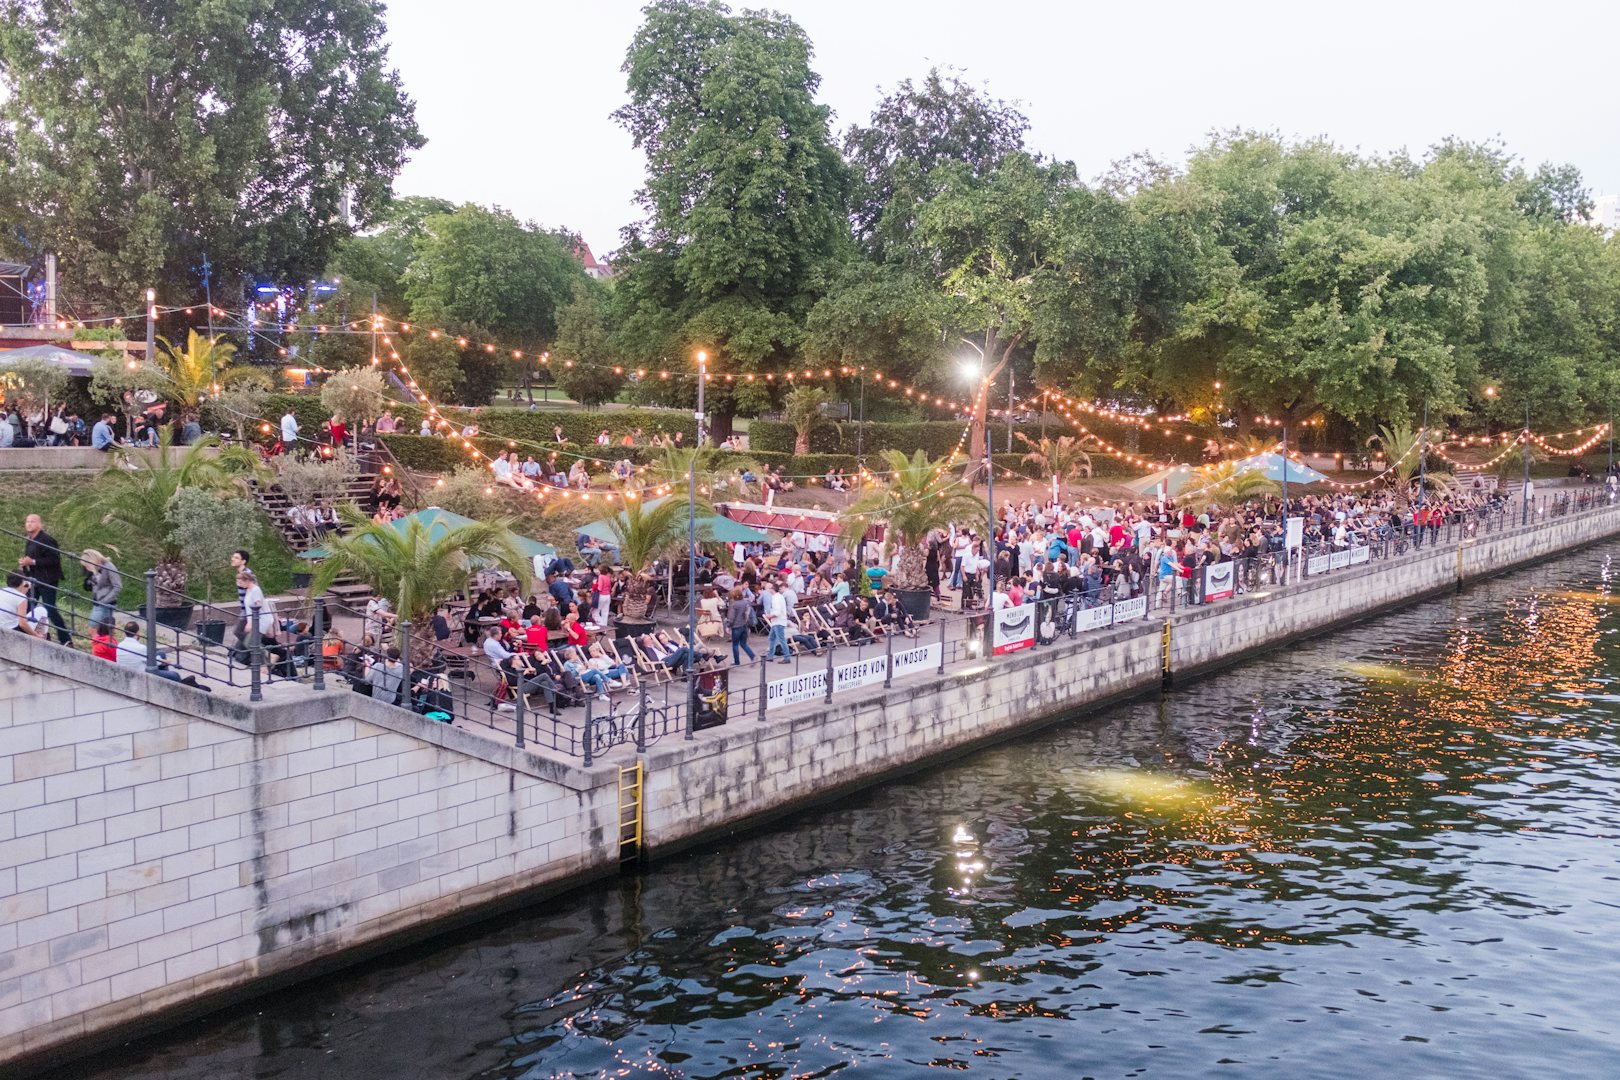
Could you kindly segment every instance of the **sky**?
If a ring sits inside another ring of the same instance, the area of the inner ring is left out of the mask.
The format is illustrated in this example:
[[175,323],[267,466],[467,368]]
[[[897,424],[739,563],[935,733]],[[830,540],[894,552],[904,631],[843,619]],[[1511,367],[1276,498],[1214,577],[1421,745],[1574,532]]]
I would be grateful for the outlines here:
[[[1212,131],[1246,127],[1298,138],[1322,137],[1367,154],[1422,151],[1450,134],[1473,141],[1498,139],[1532,168],[1543,161],[1575,163],[1595,194],[1620,192],[1620,124],[1608,111],[1617,101],[1612,58],[1620,37],[1620,4],[1590,0],[1357,3],[1150,0],[1141,3],[1039,0],[782,0],[770,5],[803,25],[814,45],[821,101],[832,108],[834,133],[865,119],[886,90],[937,65],[954,67],[997,97],[1018,102],[1031,121],[1029,148],[1074,163],[1087,179],[1137,151],[1177,164]],[[428,141],[395,181],[398,192],[502,205],[519,217],[579,231],[599,256],[618,247],[620,227],[640,217],[633,200],[645,162],[609,114],[624,101],[623,57],[641,19],[635,0],[394,0],[388,11],[390,58],[417,105],[418,122]]]

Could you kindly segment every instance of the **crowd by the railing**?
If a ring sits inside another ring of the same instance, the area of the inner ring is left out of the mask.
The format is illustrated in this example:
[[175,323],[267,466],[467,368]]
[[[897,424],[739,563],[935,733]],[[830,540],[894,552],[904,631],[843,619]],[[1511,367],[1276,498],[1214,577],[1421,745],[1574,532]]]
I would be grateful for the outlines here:
[[[144,575],[144,603],[132,610],[118,606],[122,575],[105,554],[62,552],[34,518],[19,539],[26,554],[0,594],[0,628],[85,643],[98,658],[202,689],[241,687],[256,701],[278,682],[351,691],[434,720],[497,732],[521,746],[537,746],[588,763],[617,745],[644,749],[664,736],[685,736],[731,719],[764,719],[772,710],[923,672],[940,675],[1027,648],[1042,648],[1104,629],[1141,623],[1185,609],[1254,595],[1350,567],[1401,558],[1484,535],[1614,504],[1612,488],[1557,491],[1529,502],[1496,500],[1419,520],[1391,517],[1363,530],[1314,529],[1289,549],[1286,528],[1256,530],[1252,541],[1205,562],[1135,553],[1081,573],[1056,561],[1039,563],[1044,572],[1002,581],[988,599],[969,590],[965,607],[918,624],[890,590],[794,596],[778,610],[762,587],[757,605],[722,603],[706,588],[697,640],[678,627],[658,627],[620,590],[601,608],[583,606],[599,623],[584,623],[566,604],[545,604],[569,615],[559,620],[470,595],[464,608],[445,607],[427,624],[394,626],[383,603],[365,614],[357,630],[341,634],[323,598],[272,605],[258,588],[245,551],[232,558],[238,593],[235,604],[216,604],[164,591],[152,570]],[[579,588],[597,576],[579,570]]]

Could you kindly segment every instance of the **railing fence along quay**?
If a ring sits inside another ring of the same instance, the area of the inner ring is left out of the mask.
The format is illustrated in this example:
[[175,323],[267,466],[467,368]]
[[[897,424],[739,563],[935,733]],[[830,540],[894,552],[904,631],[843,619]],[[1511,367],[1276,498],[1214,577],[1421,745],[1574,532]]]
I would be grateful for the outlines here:
[[[138,610],[112,610],[116,642],[126,623],[136,623],[139,667],[161,678],[246,689],[250,701],[262,700],[267,686],[291,683],[322,691],[354,686],[378,698],[378,687],[399,687],[399,707],[485,730],[496,738],[591,763],[621,745],[642,752],[662,738],[684,738],[726,722],[764,721],[785,708],[809,702],[831,703],[860,688],[892,685],[896,678],[945,674],[995,663],[1001,655],[1049,648],[1103,630],[1133,625],[1154,634],[1170,616],[1239,598],[1270,600],[1288,586],[1369,564],[1386,565],[1439,549],[1453,550],[1472,538],[1523,531],[1522,516],[1535,523],[1614,506],[1615,494],[1601,488],[1538,496],[1525,515],[1522,501],[1458,515],[1421,531],[1410,525],[1340,549],[1322,544],[1212,564],[1184,576],[1158,579],[1152,566],[1133,593],[1034,590],[1035,601],[991,612],[941,613],[907,633],[894,632],[859,640],[828,630],[802,634],[787,662],[757,662],[699,670],[690,679],[621,639],[601,636],[625,669],[623,679],[602,685],[608,700],[564,675],[569,655],[557,648],[531,656],[535,678],[514,679],[479,652],[427,649],[414,667],[333,632],[324,600],[313,600],[296,620],[279,610],[275,638],[260,636],[258,618],[242,619],[237,609],[181,598],[204,613],[195,630],[162,625],[161,613],[175,599],[161,595],[150,571],[145,576],[146,603]],[[84,640],[91,597],[58,587],[58,606],[75,639]],[[241,623],[247,633],[225,645],[224,632]],[[412,658],[411,627],[404,628],[401,654]],[[77,558],[63,551],[64,571]],[[550,708],[546,685],[559,702]]]

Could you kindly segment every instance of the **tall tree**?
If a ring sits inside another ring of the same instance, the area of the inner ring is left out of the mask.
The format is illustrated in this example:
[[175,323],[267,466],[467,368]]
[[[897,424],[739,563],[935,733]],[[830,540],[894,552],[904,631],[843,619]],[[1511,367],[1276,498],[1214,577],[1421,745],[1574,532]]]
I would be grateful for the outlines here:
[[[689,372],[689,354],[702,347],[722,372],[766,371],[790,358],[799,344],[803,317],[816,298],[824,275],[848,240],[845,217],[849,175],[830,138],[828,109],[814,100],[820,77],[810,68],[811,46],[801,28],[783,15],[761,11],[733,12],[723,4],[693,0],[654,0],[624,64],[630,101],[614,114],[647,156],[647,181],[638,198],[647,216],[628,235],[618,260],[626,277],[621,319],[631,352],[663,360],[661,366]],[[765,403],[760,382],[715,383],[711,400],[721,435],[738,403],[757,408]]]
[[915,224],[920,205],[939,192],[934,172],[945,165],[964,165],[973,177],[984,177],[1008,154],[1021,149],[1029,120],[1015,107],[964,81],[958,72],[935,67],[916,85],[909,79],[901,81],[875,108],[868,125],[851,127],[844,135],[844,152],[857,178],[852,217],[857,236],[880,258],[896,246],[903,246]]
[[201,295],[199,267],[205,254],[226,287],[260,274],[302,283],[318,273],[351,224],[368,225],[388,200],[392,179],[413,149],[423,145],[411,104],[386,61],[381,4],[375,0],[297,0],[227,3],[192,0],[138,4],[106,0],[3,0],[0,4],[0,75],[8,94],[0,109],[0,131],[11,155],[0,157],[0,187],[19,203],[26,240],[33,250],[60,252],[71,297],[105,309],[134,307],[148,285],[175,302]]
[[549,366],[561,390],[576,402],[591,408],[612,400],[624,383],[624,375],[614,370],[616,365],[603,294],[606,290],[597,282],[588,279],[576,286],[573,300],[560,312],[556,337]]

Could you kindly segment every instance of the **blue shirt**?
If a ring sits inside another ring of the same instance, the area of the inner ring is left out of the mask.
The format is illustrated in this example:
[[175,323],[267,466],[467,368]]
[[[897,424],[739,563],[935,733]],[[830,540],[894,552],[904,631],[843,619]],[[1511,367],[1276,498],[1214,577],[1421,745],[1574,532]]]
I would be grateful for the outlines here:
[[105,421],[97,421],[92,430],[92,448],[99,450],[107,449],[115,440],[111,426]]

